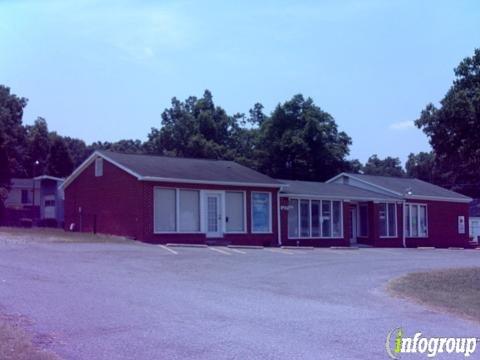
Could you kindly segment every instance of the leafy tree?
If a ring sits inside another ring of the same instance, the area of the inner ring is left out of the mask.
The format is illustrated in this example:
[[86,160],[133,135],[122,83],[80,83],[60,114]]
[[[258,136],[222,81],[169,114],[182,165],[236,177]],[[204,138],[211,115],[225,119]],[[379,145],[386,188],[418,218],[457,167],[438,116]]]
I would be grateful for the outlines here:
[[72,173],[73,167],[73,161],[66,145],[64,141],[61,137],[54,133],[51,136],[51,144],[48,158],[48,162],[47,173],[52,176],[59,177],[66,177]]
[[455,79],[452,85],[440,103],[439,109],[432,104],[428,104],[415,123],[429,138],[430,143],[435,153],[435,161],[443,177],[444,185],[472,196],[480,196],[480,96],[480,49],[476,49],[473,56],[465,58],[454,71]]
[[347,162],[347,166],[346,171],[350,173],[361,173],[363,170],[363,166],[361,162],[357,159],[354,159]]
[[28,172],[29,176],[36,176],[46,174],[48,166],[48,160],[50,149],[50,136],[47,123],[44,118],[38,117],[35,121],[33,126],[26,126],[27,131],[28,147],[26,160],[28,161],[24,165]]
[[417,154],[410,153],[407,161],[405,165],[406,169],[406,174],[408,177],[417,178],[425,181],[434,183],[438,182],[438,175],[436,174],[435,161],[435,157],[433,152],[421,152]]
[[315,180],[320,181],[327,179],[348,168],[348,164],[345,158],[349,152],[350,138],[345,132],[339,132],[333,117],[316,106],[311,98],[304,99],[303,95],[296,95],[290,100],[277,106],[270,117],[262,120],[260,128],[257,147],[255,152],[260,162],[259,170],[274,177],[289,179]]
[[27,99],[18,97],[10,92],[10,88],[0,85],[0,134],[3,134],[3,144],[8,162],[8,166],[10,174],[16,176],[26,176],[26,170],[23,165],[25,156],[26,140],[25,128],[22,125],[23,110],[27,103]]
[[238,125],[235,117],[229,117],[222,108],[215,105],[210,91],[206,90],[202,98],[190,97],[183,102],[175,98],[172,99],[171,106],[162,113],[162,125],[160,129],[152,128],[145,146],[146,152],[160,154],[168,154],[178,156],[202,158],[233,159],[235,151],[231,148],[232,134],[236,129]]
[[386,157],[385,159],[381,159],[374,153],[368,160],[363,169],[364,174],[375,175],[401,177],[405,176],[405,173],[403,169],[399,158]]
[[11,176],[10,171],[8,158],[6,148],[4,145],[5,141],[4,142],[4,137],[2,133],[0,133],[0,224],[4,223],[3,222],[5,210],[4,202],[7,196],[10,185]]
[[73,167],[75,168],[79,166],[89,155],[90,151],[84,141],[76,138],[66,137],[62,137],[64,143],[67,148],[73,162]]
[[143,143],[139,140],[121,140],[116,142],[110,143],[112,142],[96,142],[91,144],[88,148],[90,150],[89,153],[96,150],[107,150],[125,153],[142,154],[144,151]]

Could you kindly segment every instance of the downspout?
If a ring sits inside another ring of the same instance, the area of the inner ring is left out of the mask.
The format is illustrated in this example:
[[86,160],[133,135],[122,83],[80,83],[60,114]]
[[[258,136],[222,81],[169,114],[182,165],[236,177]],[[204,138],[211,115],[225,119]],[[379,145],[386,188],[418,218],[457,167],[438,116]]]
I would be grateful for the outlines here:
[[282,245],[281,234],[281,220],[280,201],[280,192],[281,188],[279,188],[277,192],[277,240],[278,244],[281,248]]
[[402,233],[402,237],[403,247],[406,248],[406,236],[405,232],[406,224],[406,202],[404,199],[402,202],[403,215],[402,218],[403,219],[402,223],[403,223]]

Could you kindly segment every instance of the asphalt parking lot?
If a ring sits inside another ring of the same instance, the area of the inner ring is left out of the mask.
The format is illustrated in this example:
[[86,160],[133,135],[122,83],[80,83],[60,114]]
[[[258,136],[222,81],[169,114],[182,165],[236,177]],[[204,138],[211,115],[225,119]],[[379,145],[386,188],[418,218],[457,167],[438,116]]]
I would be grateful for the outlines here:
[[386,359],[385,343],[387,332],[402,325],[408,334],[420,331],[429,336],[480,336],[480,325],[390,296],[384,289],[388,280],[408,272],[440,268],[475,266],[479,264],[480,251],[396,249],[374,249],[342,250],[324,249],[306,250],[203,248],[164,247],[137,243],[13,243],[0,241],[0,309],[10,314],[19,314],[29,319],[31,330],[37,333],[45,346],[66,359]]

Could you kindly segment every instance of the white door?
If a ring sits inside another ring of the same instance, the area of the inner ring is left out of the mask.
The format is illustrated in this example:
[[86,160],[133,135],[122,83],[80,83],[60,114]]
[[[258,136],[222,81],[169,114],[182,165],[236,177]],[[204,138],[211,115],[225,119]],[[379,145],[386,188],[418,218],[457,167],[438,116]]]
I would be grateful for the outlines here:
[[352,244],[356,244],[357,242],[357,209],[358,208],[354,207],[350,209],[351,222],[350,231],[350,243]]
[[44,218],[47,219],[55,219],[56,217],[56,208],[55,197],[52,195],[48,195],[50,196],[45,196],[44,201]]
[[222,221],[221,194],[215,193],[207,193],[205,197],[206,207],[206,233],[207,237],[223,237],[222,225]]

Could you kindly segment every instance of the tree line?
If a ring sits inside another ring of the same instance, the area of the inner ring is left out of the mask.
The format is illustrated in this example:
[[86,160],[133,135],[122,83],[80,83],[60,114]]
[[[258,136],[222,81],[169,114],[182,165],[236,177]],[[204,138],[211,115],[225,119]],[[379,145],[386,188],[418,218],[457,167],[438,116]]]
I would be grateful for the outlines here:
[[343,171],[378,175],[415,177],[474,196],[480,196],[480,152],[479,148],[480,132],[480,49],[476,49],[472,57],[465,58],[455,70],[455,80],[438,107],[428,104],[415,123],[429,138],[433,151],[409,155],[404,170],[399,158],[389,157],[382,159],[373,154],[364,165],[358,160],[348,160],[352,139],[344,132],[339,130],[334,118],[314,103],[312,99],[299,94],[278,105],[270,114],[266,114],[263,105],[257,102],[247,113],[229,114],[221,107],[214,103],[212,93],[206,89],[202,97],[191,96],[183,101],[173,98],[169,107],[163,111],[159,127],[152,127],[145,141],[125,139],[115,142],[97,142],[87,145],[83,140],[60,135],[48,129],[47,121],[39,116],[32,125],[23,125],[23,112],[28,100],[11,93],[9,87],[0,85],[0,187],[8,188],[10,177],[29,177],[42,174],[65,177],[95,150],[100,149],[132,153],[233,160],[276,178],[323,181]]

